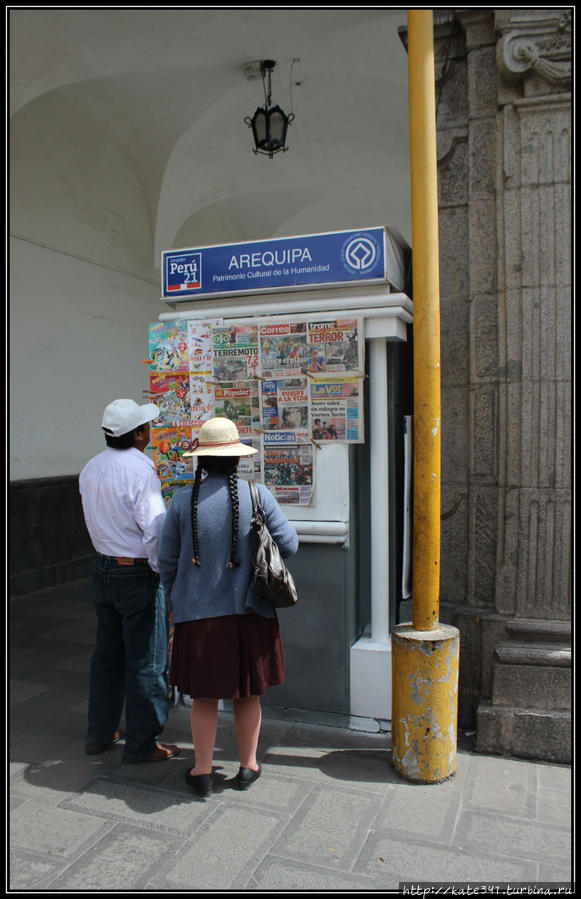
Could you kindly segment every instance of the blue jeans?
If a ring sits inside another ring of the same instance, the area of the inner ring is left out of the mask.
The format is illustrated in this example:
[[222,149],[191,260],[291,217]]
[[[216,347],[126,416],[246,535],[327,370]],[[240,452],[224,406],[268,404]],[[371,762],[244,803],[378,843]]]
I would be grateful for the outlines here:
[[168,716],[168,647],[169,627],[165,596],[158,576],[144,560],[136,560],[132,566],[121,565],[114,559],[98,555],[93,570],[94,595],[97,620],[96,646],[91,659],[87,743],[109,745],[119,724],[124,701],[126,723],[124,761],[137,761],[155,748]]

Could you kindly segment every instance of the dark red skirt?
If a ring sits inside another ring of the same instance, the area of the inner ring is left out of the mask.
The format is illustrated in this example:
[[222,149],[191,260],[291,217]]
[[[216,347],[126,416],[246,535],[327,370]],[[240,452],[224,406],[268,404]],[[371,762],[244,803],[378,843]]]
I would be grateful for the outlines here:
[[195,698],[242,699],[254,695],[264,695],[267,687],[284,683],[285,665],[282,639],[277,618],[267,618],[253,613],[245,615],[230,615],[179,623],[175,624],[170,671],[170,683],[182,693]]

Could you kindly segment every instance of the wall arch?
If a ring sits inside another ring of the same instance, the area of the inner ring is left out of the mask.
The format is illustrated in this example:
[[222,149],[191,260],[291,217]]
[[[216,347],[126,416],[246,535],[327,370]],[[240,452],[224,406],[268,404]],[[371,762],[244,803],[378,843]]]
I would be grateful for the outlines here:
[[146,323],[158,312],[159,285],[151,264],[151,229],[142,192],[128,158],[113,135],[85,105],[58,91],[46,94],[24,107],[12,119],[10,186],[11,214],[10,386],[11,392],[11,477],[15,479],[77,474],[88,457],[103,446],[99,425],[103,407],[117,396],[133,396],[139,400],[147,378],[135,361],[142,359],[147,338]]

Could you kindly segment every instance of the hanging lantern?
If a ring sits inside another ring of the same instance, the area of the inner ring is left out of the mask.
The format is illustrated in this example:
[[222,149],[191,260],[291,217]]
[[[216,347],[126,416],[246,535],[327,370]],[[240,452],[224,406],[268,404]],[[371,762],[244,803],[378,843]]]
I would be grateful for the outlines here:
[[265,87],[265,107],[258,107],[252,117],[245,117],[244,122],[252,129],[255,146],[253,153],[267,155],[271,158],[277,153],[289,149],[285,145],[288,126],[295,118],[292,113],[287,116],[279,105],[272,106],[271,91],[271,72],[275,65],[274,60],[265,60],[260,62],[260,68],[264,86],[265,73],[267,74],[268,88]]

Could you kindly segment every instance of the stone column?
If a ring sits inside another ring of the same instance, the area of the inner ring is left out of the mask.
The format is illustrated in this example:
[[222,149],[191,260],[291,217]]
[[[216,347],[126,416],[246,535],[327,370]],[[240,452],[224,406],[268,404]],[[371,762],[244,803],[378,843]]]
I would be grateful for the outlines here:
[[499,86],[499,172],[504,190],[499,194],[499,264],[500,279],[499,338],[500,362],[499,401],[499,522],[496,609],[522,618],[570,620],[571,527],[570,496],[571,384],[571,232],[571,93],[571,12],[548,10],[497,11]]
[[496,126],[497,170],[496,176],[498,308],[497,312],[498,368],[497,412],[495,418],[498,494],[494,607],[504,619],[504,632],[488,645],[492,649],[491,696],[480,700],[477,719],[477,748],[565,762],[571,759],[570,683],[570,650],[571,499],[570,492],[571,366],[570,161],[571,139],[571,11],[550,8],[495,10],[498,121]]

